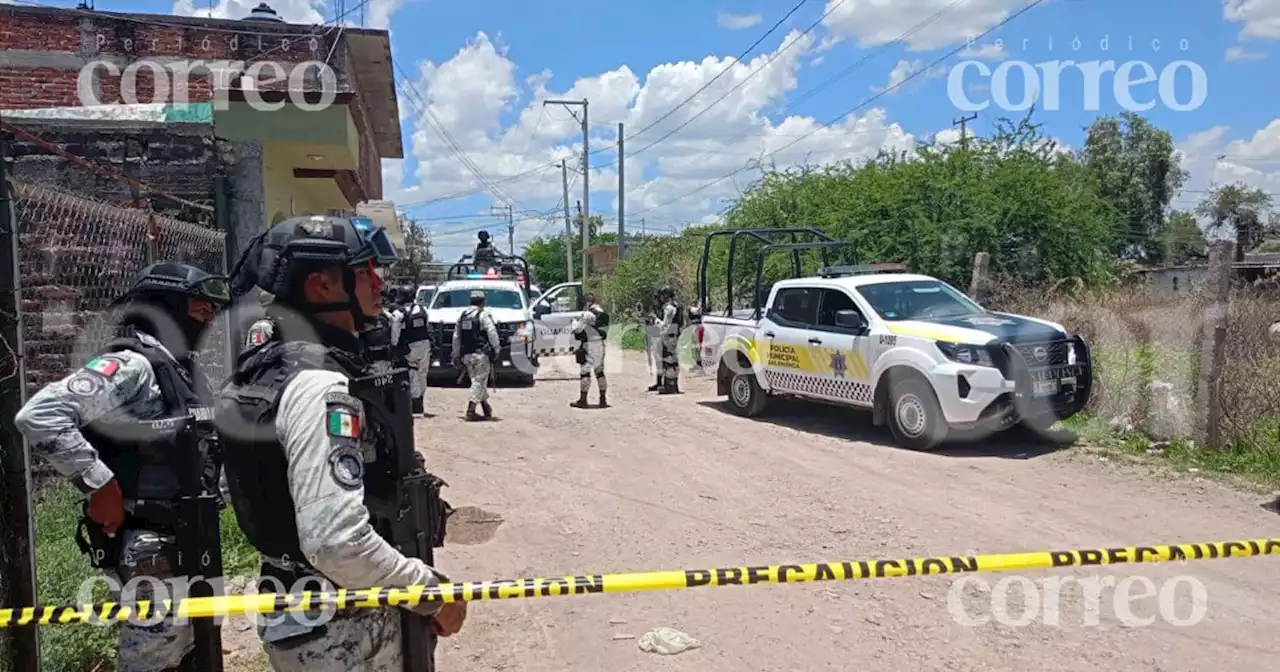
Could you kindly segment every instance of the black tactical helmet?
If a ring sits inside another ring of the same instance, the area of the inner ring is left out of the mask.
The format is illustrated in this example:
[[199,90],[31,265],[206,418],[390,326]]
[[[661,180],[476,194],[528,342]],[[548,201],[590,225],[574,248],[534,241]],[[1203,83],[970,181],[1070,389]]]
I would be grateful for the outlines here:
[[[258,243],[255,280],[259,288],[274,295],[277,301],[315,312],[350,310],[359,325],[369,320],[360,310],[355,293],[354,269],[362,266],[385,267],[398,261],[396,249],[384,230],[365,217],[311,215],[294,217],[278,223],[265,233]],[[344,284],[350,299],[340,304],[305,304],[300,294],[302,283],[307,274],[339,265],[344,269]]]
[[478,231],[478,237],[481,242],[486,242],[490,238],[490,234],[484,230]]
[[658,295],[659,298],[674,298],[675,294],[674,290],[670,286],[666,286],[659,290]]
[[146,267],[136,276],[129,290],[111,304],[116,305],[130,301],[144,301],[183,296],[206,300],[220,308],[229,304],[231,299],[228,282],[224,276],[213,275],[193,266],[174,262],[161,262]]

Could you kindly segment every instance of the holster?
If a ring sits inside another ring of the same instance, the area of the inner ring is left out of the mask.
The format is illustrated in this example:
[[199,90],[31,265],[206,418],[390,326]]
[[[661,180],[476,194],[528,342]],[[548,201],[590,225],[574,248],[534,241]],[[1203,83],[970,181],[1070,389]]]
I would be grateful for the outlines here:
[[585,344],[581,344],[575,351],[575,360],[577,364],[582,365],[586,364],[588,361],[588,353]]

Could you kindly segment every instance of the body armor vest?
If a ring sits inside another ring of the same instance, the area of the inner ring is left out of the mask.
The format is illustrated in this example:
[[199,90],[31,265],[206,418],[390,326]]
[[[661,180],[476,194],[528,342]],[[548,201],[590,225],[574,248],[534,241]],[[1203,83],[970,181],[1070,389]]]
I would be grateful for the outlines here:
[[414,303],[408,310],[405,315],[398,342],[406,346],[415,343],[427,340],[429,336],[429,327],[427,319],[427,311],[419,304]]
[[673,326],[677,332],[685,327],[686,318],[685,312],[683,309],[676,301],[669,301],[668,304],[675,307],[675,316]]
[[596,304],[587,309],[595,316],[594,329],[583,329],[577,336],[578,340],[585,343],[590,340],[604,340],[606,337],[610,319],[607,311],[597,304]]
[[472,306],[464,311],[456,327],[460,335],[461,346],[460,351],[463,356],[483,351],[487,352],[490,345],[481,323],[481,310]]
[[[317,343],[294,341],[273,341],[243,361],[219,399],[217,418],[226,468],[227,480],[238,523],[248,540],[260,553],[290,566],[288,578],[279,572],[268,572],[283,580],[316,573],[302,556],[295,517],[295,507],[289,487],[287,457],[276,433],[276,416],[283,391],[296,374],[302,371],[320,369],[338,372],[353,378],[361,374],[364,364],[361,360]],[[375,476],[369,455],[372,451],[366,450],[365,503],[371,512],[386,509],[377,505],[376,494],[386,490],[369,483]]]
[[[173,532],[177,523],[177,500],[181,494],[177,466],[180,451],[194,448],[180,444],[178,432],[157,429],[145,420],[115,416],[96,420],[81,428],[81,433],[113,473],[125,500],[135,502],[127,526]],[[109,342],[98,354],[103,355],[126,350],[140,354],[148,360],[165,406],[164,418],[194,415],[202,439],[211,433],[211,409],[202,405],[193,376],[153,339],[136,334]],[[207,454],[209,442],[201,440],[199,447],[206,491],[216,491],[219,467],[217,456]]]

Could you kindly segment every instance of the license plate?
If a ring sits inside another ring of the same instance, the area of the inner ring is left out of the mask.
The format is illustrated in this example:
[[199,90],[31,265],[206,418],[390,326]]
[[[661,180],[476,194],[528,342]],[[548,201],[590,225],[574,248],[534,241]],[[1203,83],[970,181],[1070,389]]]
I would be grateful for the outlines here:
[[1034,395],[1037,397],[1051,396],[1056,395],[1059,389],[1059,381],[1055,380],[1049,380],[1045,381],[1036,381],[1034,385]]

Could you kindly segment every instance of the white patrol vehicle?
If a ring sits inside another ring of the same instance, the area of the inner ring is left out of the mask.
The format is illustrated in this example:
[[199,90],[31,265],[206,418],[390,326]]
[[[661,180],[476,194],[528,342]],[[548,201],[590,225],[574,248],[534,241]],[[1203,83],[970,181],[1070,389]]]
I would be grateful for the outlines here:
[[[905,273],[900,265],[825,266],[816,276],[783,280],[764,293],[758,289],[766,251],[817,249],[847,246],[812,229],[798,230],[821,238],[817,243],[775,244],[773,236],[793,230],[720,231],[711,236],[737,233],[731,247],[743,236],[761,241],[756,293],[743,309],[703,310],[700,358],[705,367],[717,366],[717,394],[727,395],[732,410],[746,417],[759,415],[775,395],[872,410],[873,424],[888,424],[898,444],[923,451],[942,443],[950,429],[981,428],[996,432],[1021,423],[1041,429],[1079,412],[1088,401],[1092,383],[1090,352],[1084,341],[1058,324],[1024,316],[988,311],[947,283],[928,276]],[[702,306],[708,306],[705,275],[709,236],[700,273]]]
[[556,356],[573,354],[579,344],[571,333],[572,323],[583,315],[584,307],[582,282],[567,282],[552,286],[534,300],[532,314],[534,319],[535,339],[534,351],[537,356]]
[[463,372],[452,366],[452,340],[455,327],[464,310],[470,307],[470,293],[475,290],[484,291],[486,299],[485,305],[494,319],[499,333],[500,351],[495,361],[495,377],[513,379],[523,384],[533,384],[538,367],[538,360],[533,350],[533,322],[526,284],[511,277],[496,276],[484,273],[471,272],[463,275],[463,279],[450,279],[438,285],[426,310],[432,344],[431,360],[428,378],[457,380]]

